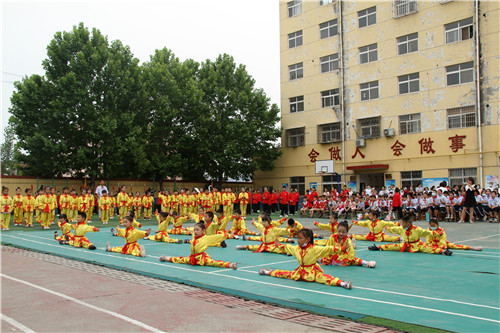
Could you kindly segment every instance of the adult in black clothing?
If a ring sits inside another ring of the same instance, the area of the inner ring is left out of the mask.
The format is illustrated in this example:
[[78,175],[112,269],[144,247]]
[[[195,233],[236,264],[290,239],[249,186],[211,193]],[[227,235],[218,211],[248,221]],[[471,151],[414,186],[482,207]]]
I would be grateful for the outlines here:
[[470,223],[474,223],[474,208],[476,207],[477,203],[475,199],[475,195],[476,187],[474,184],[474,181],[472,177],[469,177],[467,181],[462,187],[462,191],[466,191],[464,206],[463,210],[462,211],[461,220],[457,223],[464,223],[466,214],[467,213],[467,209],[469,209],[470,217]]

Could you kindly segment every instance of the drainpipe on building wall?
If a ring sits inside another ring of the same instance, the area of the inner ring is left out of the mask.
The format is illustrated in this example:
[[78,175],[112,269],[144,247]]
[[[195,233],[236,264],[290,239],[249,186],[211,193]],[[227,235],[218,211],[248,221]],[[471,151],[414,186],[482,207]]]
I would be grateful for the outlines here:
[[476,76],[476,100],[477,106],[478,132],[479,158],[479,173],[480,175],[478,183],[484,186],[483,181],[483,158],[482,135],[482,127],[481,104],[481,93],[480,86],[481,88],[480,79],[480,54],[479,31],[479,0],[475,0],[474,4],[475,8],[475,29],[474,33],[475,39],[475,44],[476,66],[475,70]]
[[339,28],[339,53],[340,85],[339,89],[340,91],[340,100],[341,114],[342,136],[342,178],[345,185],[347,185],[345,171],[345,148],[346,130],[345,119],[344,96],[344,76],[343,45],[343,25],[342,4],[342,0],[338,0],[338,14],[339,20],[338,24]]

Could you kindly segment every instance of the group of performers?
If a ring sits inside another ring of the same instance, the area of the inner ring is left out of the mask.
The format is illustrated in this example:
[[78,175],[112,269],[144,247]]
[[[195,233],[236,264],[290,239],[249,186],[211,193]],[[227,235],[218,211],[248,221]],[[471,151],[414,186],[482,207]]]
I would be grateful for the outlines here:
[[[159,227],[155,233],[151,235],[151,229],[141,230],[142,225],[134,219],[134,211],[126,211],[120,224],[111,230],[113,235],[125,238],[126,244],[121,247],[112,247],[107,242],[106,251],[138,256],[146,256],[144,247],[137,242],[141,239],[174,244],[190,243],[190,252],[189,256],[161,256],[160,261],[165,262],[238,269],[238,263],[212,259],[206,252],[209,246],[227,247],[226,240],[231,239],[260,242],[254,245],[237,245],[236,250],[250,250],[256,253],[264,252],[294,256],[299,263],[299,267],[292,271],[263,268],[258,274],[276,277],[314,282],[351,289],[352,285],[351,281],[344,281],[325,273],[321,265],[376,267],[376,261],[367,261],[355,256],[356,241],[393,242],[389,244],[368,247],[373,251],[385,251],[416,252],[451,255],[450,249],[473,250],[481,250],[481,248],[454,244],[447,241],[446,234],[435,219],[431,219],[428,230],[413,225],[413,218],[410,214],[402,218],[401,223],[379,220],[377,211],[369,212],[369,220],[363,221],[353,220],[350,226],[347,221],[338,222],[336,213],[331,214],[329,223],[325,224],[314,222],[315,226],[330,233],[328,238],[323,239],[288,216],[272,221],[269,212],[262,213],[251,223],[260,233],[248,230],[242,212],[238,209],[228,216],[221,208],[215,212],[200,207],[197,213],[180,214],[171,208],[168,212],[155,212]],[[75,224],[71,224],[66,215],[62,214],[58,224],[62,233],[61,237],[56,231],[55,238],[60,244],[86,248],[92,250],[96,248],[85,235],[88,232],[99,232],[98,228],[86,225],[87,217],[85,212],[78,212]],[[353,224],[369,228],[369,233],[364,235],[354,234],[349,236],[349,231]],[[172,235],[189,235],[193,238],[183,240],[169,237]],[[196,224],[192,227],[184,227],[184,223],[192,219]],[[385,235],[384,230],[396,236]],[[422,241],[420,237],[426,237],[426,242]],[[232,228],[227,229],[232,220]]]

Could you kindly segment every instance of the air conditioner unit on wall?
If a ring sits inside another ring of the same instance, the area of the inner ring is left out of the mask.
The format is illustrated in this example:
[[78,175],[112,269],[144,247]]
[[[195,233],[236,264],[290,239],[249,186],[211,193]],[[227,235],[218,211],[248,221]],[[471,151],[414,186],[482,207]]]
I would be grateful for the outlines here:
[[395,132],[393,128],[383,129],[384,136],[389,137],[393,137],[395,134]]
[[365,140],[363,139],[357,139],[356,142],[356,147],[365,147]]

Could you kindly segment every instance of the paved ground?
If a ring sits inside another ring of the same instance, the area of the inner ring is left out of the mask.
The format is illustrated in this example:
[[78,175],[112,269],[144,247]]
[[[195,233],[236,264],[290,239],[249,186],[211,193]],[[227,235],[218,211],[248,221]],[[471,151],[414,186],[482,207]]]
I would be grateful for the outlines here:
[[211,292],[201,289],[71,260],[49,255],[3,246],[1,250],[2,267],[1,278],[2,313],[1,332],[96,332],[199,331],[264,332],[273,331],[318,332],[327,331],[348,332],[394,332],[385,328],[334,318],[324,317],[275,306]]

